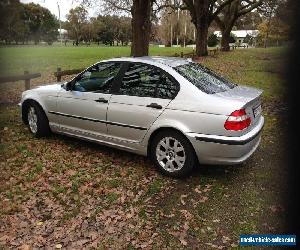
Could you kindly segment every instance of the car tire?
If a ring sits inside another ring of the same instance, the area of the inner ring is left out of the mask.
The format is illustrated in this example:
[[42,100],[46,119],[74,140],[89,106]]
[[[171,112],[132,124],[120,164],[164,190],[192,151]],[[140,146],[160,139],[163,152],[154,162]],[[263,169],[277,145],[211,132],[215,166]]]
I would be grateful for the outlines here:
[[36,137],[41,137],[49,135],[51,132],[48,119],[45,114],[42,108],[37,104],[33,102],[31,102],[27,107],[27,111],[26,115],[29,129],[32,134]]
[[160,171],[165,175],[178,178],[188,176],[192,171],[197,162],[197,158],[194,151],[193,147],[186,137],[180,133],[172,130],[164,130],[155,135],[152,141],[150,151],[150,155],[152,160]]

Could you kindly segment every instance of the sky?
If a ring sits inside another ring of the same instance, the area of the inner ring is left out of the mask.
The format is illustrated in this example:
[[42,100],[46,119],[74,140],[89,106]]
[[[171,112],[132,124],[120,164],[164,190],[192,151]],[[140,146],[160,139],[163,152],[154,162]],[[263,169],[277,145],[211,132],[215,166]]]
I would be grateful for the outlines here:
[[[44,7],[49,9],[51,13],[55,15],[58,19],[59,15],[58,8],[57,3],[58,3],[60,7],[61,18],[62,22],[66,20],[66,16],[71,8],[74,8],[79,5],[79,1],[73,0],[20,0],[20,2],[25,3],[29,3],[31,2],[39,4]],[[89,12],[89,16],[95,16],[97,13],[91,8],[87,11]]]

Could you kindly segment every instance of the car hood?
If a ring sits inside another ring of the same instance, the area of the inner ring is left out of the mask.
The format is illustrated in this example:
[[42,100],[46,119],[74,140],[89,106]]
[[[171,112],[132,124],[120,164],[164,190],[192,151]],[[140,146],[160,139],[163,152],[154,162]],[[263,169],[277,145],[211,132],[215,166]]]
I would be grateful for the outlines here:
[[61,85],[65,82],[53,82],[55,83],[50,83],[46,85],[42,85],[35,88],[35,90],[44,92],[49,91],[57,91],[61,89]]

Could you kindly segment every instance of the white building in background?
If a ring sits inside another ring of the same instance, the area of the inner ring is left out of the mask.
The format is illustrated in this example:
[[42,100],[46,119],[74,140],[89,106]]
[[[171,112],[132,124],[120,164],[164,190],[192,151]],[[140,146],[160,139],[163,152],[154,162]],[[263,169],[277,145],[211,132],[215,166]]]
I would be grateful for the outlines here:
[[[245,44],[244,41],[244,40],[248,34],[250,36],[254,39],[253,43],[254,47],[256,43],[256,39],[259,33],[259,31],[257,30],[234,30],[230,32],[236,37],[236,44],[239,45]],[[222,36],[221,31],[215,31],[214,34],[219,38],[223,37]]]
[[59,32],[58,37],[59,42],[61,38],[63,42],[64,40],[68,39],[68,34],[67,30],[63,29],[58,29],[58,34]]

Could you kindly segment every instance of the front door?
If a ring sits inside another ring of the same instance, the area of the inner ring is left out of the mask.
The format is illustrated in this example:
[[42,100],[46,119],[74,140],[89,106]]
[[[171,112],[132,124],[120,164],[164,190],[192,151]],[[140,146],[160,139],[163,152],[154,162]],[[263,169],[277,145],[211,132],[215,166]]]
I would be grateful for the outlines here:
[[120,83],[117,92],[111,96],[107,114],[108,134],[114,138],[134,142],[140,142],[143,138],[150,127],[153,123],[161,114],[178,92],[178,83],[173,80],[158,68],[147,64],[137,63],[130,63]]
[[120,69],[122,63],[112,62],[104,63],[95,64],[77,77],[71,82],[71,90],[68,91],[64,89],[59,93],[56,111],[51,113],[56,114],[58,122],[62,131],[74,133],[85,136],[92,137],[90,136],[100,137],[107,134],[106,115],[109,101],[111,97],[110,90],[114,80]]

